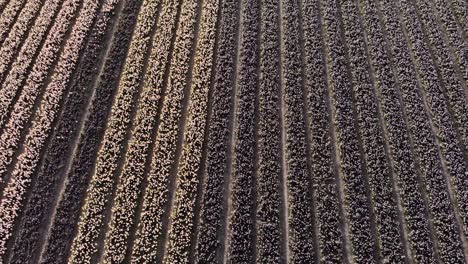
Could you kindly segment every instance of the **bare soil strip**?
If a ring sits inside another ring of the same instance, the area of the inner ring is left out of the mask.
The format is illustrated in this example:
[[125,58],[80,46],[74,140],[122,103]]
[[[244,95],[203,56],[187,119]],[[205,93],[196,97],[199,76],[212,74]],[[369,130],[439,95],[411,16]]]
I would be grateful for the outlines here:
[[56,206],[50,229],[41,257],[40,263],[63,263],[67,260],[72,240],[76,233],[79,212],[84,200],[87,188],[95,163],[94,163],[104,132],[105,127],[99,124],[105,124],[108,117],[124,61],[127,53],[131,35],[134,29],[139,8],[142,1],[134,0],[125,1],[125,6],[119,19],[115,33],[111,40],[110,48],[106,53],[106,59],[103,67],[98,77],[92,85],[96,87],[83,127],[80,134],[79,144],[74,154],[72,163],[69,171],[66,175],[67,179],[63,188]]
[[8,264],[175,263],[449,263],[464,264],[468,258],[468,202],[466,178],[468,174],[468,109],[466,32],[467,3],[463,0],[401,0],[393,1],[349,0],[0,0],[0,199],[0,258]]
[[[63,183],[65,179],[64,175],[68,174],[70,165],[78,144],[78,138],[86,112],[88,102],[94,93],[93,86],[89,85],[97,75],[93,73],[96,60],[100,61],[97,65],[102,65],[104,61],[102,57],[105,42],[106,30],[111,19],[112,7],[111,10],[102,10],[92,32],[88,43],[78,67],[78,71],[74,75],[74,82],[71,87],[55,128],[47,152],[44,156],[45,159],[38,174],[37,183],[32,191],[21,227],[22,231],[16,241],[10,263],[23,263],[37,260],[41,252],[42,246],[49,229],[49,225],[52,218],[55,206],[62,189]],[[39,226],[37,221],[42,222]]]
[[212,91],[211,113],[208,126],[207,153],[202,186],[201,206],[199,214],[199,224],[195,252],[195,261],[202,261],[224,263],[224,257],[226,241],[227,216],[230,179],[232,142],[234,123],[236,74],[237,56],[238,22],[240,1],[224,1],[220,7],[220,14],[218,26],[219,34],[216,64],[213,71],[214,77]]

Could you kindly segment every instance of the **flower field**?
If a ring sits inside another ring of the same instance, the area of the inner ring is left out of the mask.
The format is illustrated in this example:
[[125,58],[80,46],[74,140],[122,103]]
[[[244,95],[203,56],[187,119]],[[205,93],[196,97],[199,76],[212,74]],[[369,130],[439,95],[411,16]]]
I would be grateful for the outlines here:
[[0,0],[0,264],[176,263],[429,263],[468,264],[468,30],[466,25],[468,5],[463,0],[121,0]]

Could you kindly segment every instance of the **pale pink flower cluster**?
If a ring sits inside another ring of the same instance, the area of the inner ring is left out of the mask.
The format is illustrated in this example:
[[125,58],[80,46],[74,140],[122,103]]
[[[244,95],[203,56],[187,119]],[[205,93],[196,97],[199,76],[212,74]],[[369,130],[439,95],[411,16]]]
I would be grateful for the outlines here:
[[[16,163],[9,182],[4,191],[0,206],[0,256],[4,254],[6,243],[12,234],[11,230],[16,219],[22,208],[22,204],[31,181],[31,176],[35,171],[39,161],[41,151],[48,136],[56,115],[60,108],[61,100],[66,92],[71,75],[75,69],[82,49],[85,44],[86,37],[94,21],[100,4],[94,0],[85,0],[76,22],[61,54],[49,84],[44,83],[51,64],[58,55],[59,46],[63,43],[64,34],[68,29],[69,23],[79,4],[78,0],[65,11],[67,15],[63,17],[65,21],[57,21],[57,27],[52,28],[50,35],[29,77],[18,101],[15,105],[12,116],[2,135],[2,144],[0,148],[4,149],[3,154],[15,146],[23,125],[21,121],[25,122],[30,114],[30,103],[26,101],[33,99],[34,91],[46,84],[46,89],[25,140],[24,147]],[[1,173],[5,172],[4,167],[11,163],[11,156],[7,157],[2,156],[2,166]],[[61,38],[51,37],[56,36]]]

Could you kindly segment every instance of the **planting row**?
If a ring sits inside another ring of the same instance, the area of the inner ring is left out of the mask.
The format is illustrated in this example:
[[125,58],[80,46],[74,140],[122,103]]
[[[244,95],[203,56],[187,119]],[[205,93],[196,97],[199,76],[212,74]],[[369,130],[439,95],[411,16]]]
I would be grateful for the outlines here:
[[[3,181],[7,180],[7,168],[13,161],[13,156],[19,146],[23,129],[27,124],[33,112],[33,108],[43,87],[49,76],[60,51],[60,47],[63,43],[73,19],[77,12],[80,6],[80,0],[70,0],[67,6],[64,7],[49,35],[43,47],[38,56],[29,76],[22,74],[20,79],[17,75],[21,72],[11,72],[7,79],[3,85],[4,89],[0,91],[1,108],[0,127],[5,126],[1,132],[0,149],[0,174]],[[14,103],[13,98],[17,92],[20,92],[19,98]],[[9,114],[10,118],[6,120],[7,111],[13,103],[12,108]],[[0,192],[3,191],[3,183],[0,186]],[[18,66],[24,69],[22,64]],[[21,62],[21,58],[16,61]],[[14,66],[13,70],[17,69]],[[23,87],[23,81],[25,82]]]
[[[425,117],[424,109],[421,108],[421,100],[417,90],[416,78],[412,77],[411,60],[403,39],[392,32],[400,26],[395,17],[389,15],[391,5],[384,6],[383,10],[379,10],[376,4],[371,1],[360,1],[360,5],[363,10],[363,21],[369,50],[370,62],[374,72],[375,84],[381,108],[388,139],[390,156],[392,162],[394,177],[399,193],[403,214],[409,245],[411,252],[407,255],[410,259],[419,262],[435,262],[434,242],[432,239],[425,201],[424,193],[419,185],[420,179],[418,165],[414,157],[414,143],[410,136],[409,120],[414,119],[416,123],[421,122]],[[404,99],[413,100],[413,108],[404,109]],[[380,23],[385,23],[385,29],[378,22],[379,15],[384,20]]]
[[68,168],[69,159],[72,154],[74,145],[68,144],[71,140],[75,139],[79,131],[79,126],[76,126],[82,118],[86,104],[93,92],[94,87],[92,83],[98,73],[94,71],[96,60],[101,61],[100,58],[103,54],[105,47],[106,33],[109,32],[113,22],[112,18],[116,4],[110,2],[103,6],[98,19],[94,26],[85,50],[73,83],[66,99],[62,113],[58,119],[58,124],[54,130],[53,139],[45,155],[45,163],[38,173],[37,180],[26,208],[19,234],[17,235],[11,256],[10,263],[25,263],[30,260],[37,261],[41,247],[40,239],[46,235],[45,230],[41,230],[41,226],[48,226],[50,214],[53,212],[53,205],[60,190],[60,185],[64,182],[64,177]]
[[[9,67],[12,59],[21,45],[27,37],[27,35],[30,31],[33,24],[40,12],[41,8],[44,4],[50,5],[50,3],[42,0],[35,0],[31,1],[27,1],[26,5],[21,11],[17,20],[8,33],[5,30],[5,35],[0,41],[1,50],[0,51],[2,62],[1,68],[3,73],[1,76],[5,75],[5,67]],[[3,80],[3,77],[0,80],[1,84]]]
[[343,231],[341,227],[340,202],[337,180],[338,175],[334,163],[334,150],[332,125],[331,120],[330,98],[328,87],[322,34],[323,36],[320,9],[320,1],[303,1],[301,13],[302,17],[304,54],[304,69],[307,73],[304,77],[305,94],[306,98],[308,128],[310,132],[310,161],[312,172],[312,188],[314,200],[316,233],[317,241],[316,249],[317,255],[316,259],[326,262],[335,263],[345,262],[343,242]]
[[0,29],[0,245],[0,260],[10,263],[148,263],[236,262],[425,263],[464,263],[468,215],[468,190],[465,185],[467,130],[465,34],[454,0],[343,1],[289,0],[31,0],[0,1],[0,23],[8,26]]
[[137,101],[147,60],[147,55],[151,49],[151,38],[155,27],[160,1],[145,0],[141,8],[136,27],[119,84],[117,93],[107,125],[106,131],[102,140],[91,181],[87,192],[87,196],[82,210],[77,232],[73,242],[71,250],[70,263],[88,263],[95,262],[94,258],[98,250],[98,238],[103,235],[102,228],[105,224],[105,217],[110,209],[109,205],[113,195],[117,172],[121,166],[121,161],[125,151],[125,147]]
[[280,263],[281,259],[288,256],[282,252],[282,245],[287,245],[283,236],[287,230],[281,230],[288,220],[280,218],[286,215],[287,207],[282,208],[283,185],[282,184],[283,173],[281,135],[281,101],[279,34],[280,24],[279,11],[280,5],[279,0],[261,1],[260,50],[260,68],[258,97],[259,102],[258,131],[258,159],[257,182],[257,210],[256,215],[257,223],[256,232],[257,262],[264,263]]
[[[447,99],[447,105],[453,110],[456,127],[458,128],[461,139],[461,146],[466,146],[468,143],[468,115],[468,106],[466,102],[465,92],[463,83],[468,79],[462,77],[458,71],[456,62],[456,58],[453,57],[448,44],[444,41],[444,37],[434,13],[427,2],[416,0],[416,5],[419,9],[418,16],[420,19],[421,23],[419,27],[420,29],[418,37],[421,36],[421,32],[424,31],[427,45],[431,45],[424,50],[428,51],[433,55],[430,62],[434,62],[436,66],[437,74],[440,74],[440,85],[444,88]],[[461,65],[464,66],[463,62]]]
[[119,177],[120,181],[117,189],[110,222],[110,227],[106,236],[104,256],[104,262],[119,263],[125,260],[130,249],[127,242],[135,226],[134,222],[137,215],[137,208],[142,192],[152,149],[152,143],[162,102],[168,66],[171,56],[171,47],[175,34],[179,1],[163,1],[156,31],[152,44],[153,48],[150,55],[148,67],[145,74],[143,89],[133,127],[125,162]]
[[437,0],[433,0],[431,5],[433,11],[430,13],[435,13],[438,22],[441,28],[442,33],[446,36],[446,40],[453,50],[453,55],[455,59],[455,69],[458,65],[461,76],[466,83],[468,80],[468,58],[464,56],[465,52],[465,45],[463,27],[460,26],[456,21],[455,15],[448,2],[449,1]]
[[[49,0],[44,4],[46,5],[41,11],[31,29],[28,29],[28,23],[21,18],[15,25],[15,27],[3,44],[0,50],[0,82],[4,88],[0,90],[0,130],[6,122],[6,117],[15,97],[19,92],[25,80],[28,76],[34,63],[41,60],[41,56],[44,56],[42,50],[47,48],[44,43],[47,35],[50,40],[46,43],[50,46],[54,38],[62,38],[73,16],[79,1],[66,1],[62,7],[62,0]],[[53,21],[57,22],[54,26]]]
[[[426,25],[426,32],[427,36],[432,35],[435,39],[428,38],[429,40],[435,52],[439,52],[436,47],[443,47],[444,51],[440,51],[446,54],[451,52],[451,56],[439,59],[452,59],[453,65],[451,62],[447,65],[450,69],[453,68],[457,75],[458,79],[462,79],[462,85],[466,86],[466,81],[468,81],[468,59],[465,55],[466,49],[464,39],[466,32],[463,32],[465,28],[457,23],[454,11],[451,7],[449,1],[434,0],[429,2],[417,2],[420,9],[421,22]],[[442,40],[444,43],[439,44]],[[433,24],[437,22],[437,26]]]
[[9,31],[10,31],[12,26],[22,13],[22,10],[27,10],[27,8],[29,8],[27,1],[23,0],[11,0],[5,8],[5,9],[0,15],[0,45],[1,45],[7,36]]
[[463,0],[452,0],[450,1],[449,1],[453,10],[453,11],[455,14],[459,24],[461,25],[462,29],[466,35],[468,33],[466,29],[466,28],[463,27],[463,25],[467,25],[468,19],[467,3]]
[[195,33],[200,10],[199,1],[193,0],[183,2],[181,8],[179,22],[176,32],[170,71],[157,134],[152,152],[151,168],[147,176],[147,186],[143,196],[142,207],[132,254],[132,260],[136,263],[160,263],[164,260],[162,254],[166,240],[160,240],[161,236],[168,237],[168,224],[172,201],[174,196],[176,171],[181,149],[181,144],[185,123],[191,78],[192,65],[195,47]]
[[286,165],[286,179],[288,207],[288,225],[289,261],[294,263],[309,263],[314,262],[316,252],[314,224],[313,205],[311,185],[311,173],[308,144],[309,140],[309,133],[306,120],[307,107],[305,103],[305,93],[302,66],[303,66],[302,36],[300,21],[300,9],[298,0],[283,0],[280,7],[281,21],[281,59],[282,95],[284,118],[284,134],[285,140],[284,144]]
[[221,1],[221,9],[219,29],[219,36],[213,88],[211,95],[211,116],[209,117],[206,161],[201,201],[200,216],[195,254],[196,262],[204,261],[211,263],[223,260],[224,246],[223,236],[226,228],[227,196],[231,162],[230,153],[232,145],[231,138],[232,137],[234,100],[236,77],[237,44],[240,7],[240,0]]
[[193,258],[189,255],[191,251],[195,236],[195,224],[196,204],[200,199],[199,195],[200,182],[199,178],[201,173],[202,162],[202,158],[205,154],[205,135],[208,113],[208,103],[211,93],[212,74],[217,27],[219,3],[220,2],[216,0],[210,1],[203,1],[202,11],[198,31],[197,43],[194,64],[192,71],[192,79],[187,118],[185,129],[183,147],[178,168],[176,184],[176,192],[170,220],[171,223],[167,248],[167,255],[164,260],[167,263],[188,263]]
[[377,101],[374,90],[366,46],[362,32],[362,27],[356,2],[352,1],[345,1],[341,6],[343,17],[343,23],[352,81],[358,122],[362,140],[364,155],[364,162],[367,170],[370,192],[372,199],[372,207],[375,217],[377,242],[379,249],[379,256],[384,262],[395,263],[399,263],[404,262],[405,254],[402,242],[403,237],[400,233],[401,226],[399,222],[399,218],[397,204],[394,198],[393,181],[387,157],[387,152],[384,145],[384,138]]
[[78,145],[72,156],[73,161],[69,170],[64,172],[67,180],[55,210],[41,258],[40,263],[65,263],[68,258],[71,246],[78,224],[80,210],[84,202],[86,192],[93,170],[99,146],[105,131],[105,126],[112,104],[112,100],[116,92],[119,79],[131,41],[131,37],[137,21],[138,12],[142,1],[138,0],[126,1],[120,14],[117,26],[114,28],[110,48],[106,52],[106,60],[98,76],[91,85],[95,87],[95,91],[80,135]]
[[[22,208],[22,203],[29,188],[33,174],[38,164],[41,152],[52,128],[55,117],[60,109],[62,99],[66,94],[70,78],[76,67],[82,49],[83,49],[88,32],[92,26],[99,7],[99,3],[95,1],[89,0],[83,3],[83,7],[69,38],[65,45],[64,50],[60,57],[57,65],[49,83],[46,88],[41,103],[26,137],[24,145],[24,149],[19,156],[12,173],[11,179],[5,189],[3,195],[0,205],[0,230],[2,239],[0,241],[0,255],[2,258],[5,251],[5,246],[12,233],[13,228],[18,215]],[[34,85],[41,87],[44,81],[36,79]],[[27,85],[25,89],[30,88]]]
[[[468,206],[464,201],[468,196],[468,188],[465,184],[463,175],[467,170],[463,154],[468,144],[468,107],[465,91],[466,87],[463,87],[464,80],[456,73],[454,60],[450,60],[451,56],[449,49],[442,38],[442,34],[438,28],[434,16],[430,11],[428,4],[423,1],[417,1],[417,5],[421,11],[419,13],[421,20],[425,25],[427,37],[432,45],[432,50],[441,76],[440,83],[444,88],[449,102],[454,116],[456,126],[444,121],[434,121],[435,124],[439,124],[438,130],[438,136],[443,143],[441,148],[446,160],[447,166],[452,178],[450,179],[455,188],[455,198],[458,203],[462,215],[465,228],[464,232],[467,234],[468,230]],[[443,102],[439,100],[432,104],[438,106],[432,110],[438,112],[439,106]],[[437,120],[444,120],[450,115],[447,111]],[[455,126],[459,129],[460,141],[457,140]],[[427,96],[429,100],[434,96]],[[440,96],[439,92],[436,96]]]
[[343,33],[341,27],[339,5],[334,1],[323,3],[324,38],[326,42],[326,60],[333,107],[333,119],[336,132],[338,157],[340,161],[340,171],[344,193],[344,204],[348,226],[348,230],[352,253],[351,259],[360,263],[376,263],[375,251],[376,247],[372,230],[371,210],[366,190],[366,176],[365,169],[361,161],[363,160],[360,151],[360,141],[356,124],[355,115],[355,110],[353,105],[355,100],[347,65],[346,64],[347,57],[342,40]]
[[230,183],[230,192],[228,212],[228,225],[226,233],[227,239],[227,256],[225,261],[235,263],[250,263],[255,262],[255,236],[256,194],[255,179],[256,145],[255,141],[256,133],[257,92],[259,59],[259,26],[260,10],[259,1],[242,1],[241,6],[239,40],[236,92],[235,122],[233,136],[232,171]]
[[[399,4],[403,26],[405,30],[408,43],[414,61],[419,74],[421,85],[424,91],[427,103],[429,108],[433,114],[433,122],[439,134],[440,139],[445,141],[443,145],[448,144],[447,148],[451,149],[455,155],[459,155],[462,151],[449,145],[455,145],[459,146],[465,144],[466,127],[458,117],[466,112],[465,98],[461,80],[456,75],[454,66],[446,44],[443,40],[439,29],[435,23],[433,15],[427,13],[429,13],[427,4],[418,1],[417,5],[423,12],[418,12],[413,4],[407,1],[401,1]],[[450,105],[446,102],[445,97],[452,103],[452,107],[461,126],[461,143],[457,138],[456,132],[450,117],[449,111]],[[410,21],[410,17],[418,17],[424,23],[419,23],[419,19],[415,21]],[[424,32],[423,24],[426,23],[428,31]],[[431,41],[425,41],[425,33],[427,33],[427,39]],[[433,51],[429,45],[433,46]],[[433,66],[438,64],[440,67]]]
[[[436,70],[430,56],[430,51],[423,41],[421,25],[409,17],[417,17],[416,11],[413,5],[405,1],[400,1],[400,9],[399,11],[402,15],[402,26],[405,26],[407,34],[409,48],[412,53],[420,83],[420,87],[428,105],[429,110],[432,116],[432,121],[435,127],[436,138],[441,141],[440,145],[448,166],[449,172],[452,172],[454,177],[461,177],[455,182],[462,183],[464,178],[462,175],[466,172],[463,154],[460,149],[460,143],[457,139],[455,133],[447,107],[437,75]],[[431,146],[425,146],[431,141],[425,140],[418,141],[419,136],[415,136],[416,149],[419,151],[420,159],[420,166],[428,196],[428,205],[432,216],[435,220],[434,225],[441,257],[444,262],[463,261],[464,258],[461,246],[459,229],[457,225],[451,200],[447,188],[447,181],[445,177],[437,149]],[[422,130],[413,131],[414,135]],[[455,172],[450,170],[455,168]]]

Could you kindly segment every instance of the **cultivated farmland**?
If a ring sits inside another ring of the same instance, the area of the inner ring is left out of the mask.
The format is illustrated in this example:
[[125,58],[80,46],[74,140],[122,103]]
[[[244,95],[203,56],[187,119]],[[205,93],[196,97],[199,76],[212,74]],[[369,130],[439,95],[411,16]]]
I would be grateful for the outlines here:
[[428,263],[468,264],[468,78],[467,3],[462,0],[141,0],[0,0],[0,263],[12,264],[171,263]]

